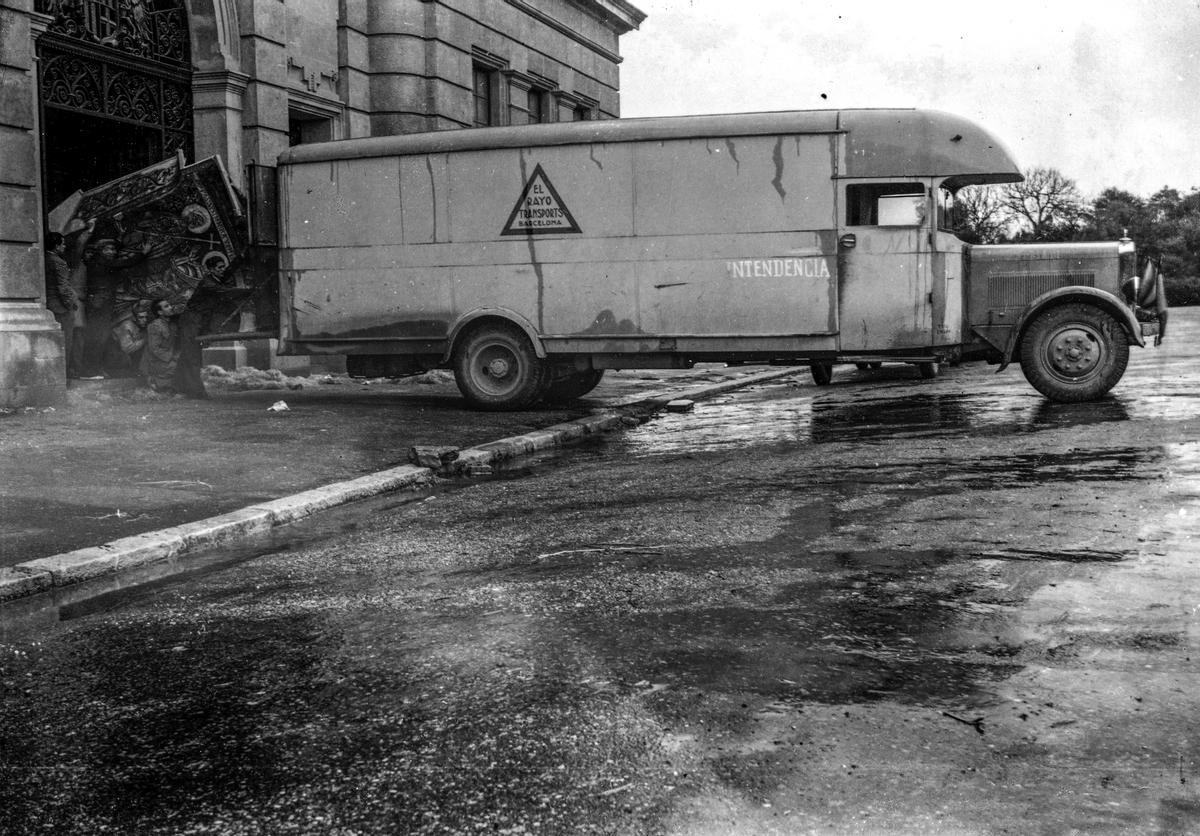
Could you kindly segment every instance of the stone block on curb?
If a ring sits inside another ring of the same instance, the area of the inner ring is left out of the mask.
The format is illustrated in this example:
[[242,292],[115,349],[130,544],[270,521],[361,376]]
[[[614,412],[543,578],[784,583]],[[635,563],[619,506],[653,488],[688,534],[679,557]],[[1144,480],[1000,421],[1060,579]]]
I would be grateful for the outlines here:
[[624,420],[624,416],[618,413],[609,413],[604,415],[581,420],[578,422],[583,428],[585,435],[590,434],[607,432],[623,425]]
[[563,426],[561,430],[556,434],[555,443],[559,445],[566,444],[583,438],[587,434],[587,430],[582,424],[576,423],[571,423]]
[[14,569],[32,574],[45,573],[51,576],[54,585],[63,585],[93,578],[115,571],[117,565],[116,556],[110,548],[102,547],[92,547],[36,559],[17,565]]
[[49,572],[42,571],[33,573],[22,571],[12,568],[0,568],[0,601],[8,600],[33,595],[50,589],[53,584],[53,579]]
[[246,508],[225,514],[173,527],[165,532],[179,537],[183,540],[182,550],[189,550],[201,548],[219,543],[235,537],[247,535],[271,528],[274,524],[274,516],[267,511],[253,508]]
[[457,474],[478,475],[492,472],[492,463],[496,460],[490,451],[477,448],[460,451],[460,455],[452,464],[449,469],[451,473]]
[[303,518],[313,513],[340,505],[347,501],[344,492],[334,486],[315,489],[253,506],[253,510],[269,514],[273,526],[286,524]]
[[82,549],[37,559],[16,565],[16,570],[32,573],[46,572],[51,575],[55,586],[77,583],[112,573],[122,569],[135,567],[167,558],[182,551],[184,543],[183,538],[159,532],[123,538],[100,546]]
[[273,523],[279,525],[294,521],[319,511],[400,488],[417,486],[429,480],[429,469],[406,465],[355,479],[337,483],[257,505],[248,510],[266,511],[272,515]]
[[172,557],[183,551],[185,547],[184,538],[169,529],[126,537],[106,544],[101,548],[111,548],[114,552],[118,569],[130,568],[143,565]]
[[409,449],[409,461],[416,466],[433,469],[439,469],[453,462],[458,458],[459,453],[456,447],[443,447],[415,446]]
[[695,406],[695,401],[688,399],[676,399],[668,402],[665,407],[668,412],[677,413],[682,413],[691,412]]
[[614,413],[606,413],[553,426],[547,429],[508,438],[457,451],[457,457],[447,469],[456,474],[483,475],[494,471],[491,465],[535,452],[570,443],[591,434],[607,431],[622,425],[622,415]]

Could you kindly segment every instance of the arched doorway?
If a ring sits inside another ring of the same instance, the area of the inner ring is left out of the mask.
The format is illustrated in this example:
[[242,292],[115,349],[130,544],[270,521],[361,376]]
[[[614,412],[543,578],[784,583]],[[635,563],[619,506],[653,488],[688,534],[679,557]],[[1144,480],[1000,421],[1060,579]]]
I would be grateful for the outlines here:
[[183,151],[191,159],[193,138],[190,49],[187,12],[182,0],[37,0],[36,10],[54,18],[37,42],[44,195],[47,211],[78,189],[84,191]]

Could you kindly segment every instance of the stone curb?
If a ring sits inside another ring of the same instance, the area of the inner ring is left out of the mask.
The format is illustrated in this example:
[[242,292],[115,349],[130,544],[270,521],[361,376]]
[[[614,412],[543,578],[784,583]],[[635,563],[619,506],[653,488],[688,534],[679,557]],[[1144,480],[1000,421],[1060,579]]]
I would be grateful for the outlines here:
[[635,396],[627,401],[615,403],[612,408],[621,408],[637,406],[651,407],[657,409],[663,408],[669,401],[678,399],[701,400],[758,383],[794,375],[801,371],[807,370],[808,366],[786,366],[767,371],[721,381],[710,382],[682,390],[667,390],[657,393]]
[[0,601],[21,597],[53,587],[64,586],[148,564],[288,523],[332,507],[392,490],[420,485],[432,481],[433,473],[429,469],[405,465],[358,478],[329,485],[198,521],[116,540],[105,544],[24,562],[0,574]]
[[641,423],[626,412],[635,409],[645,414],[661,409],[670,401],[679,398],[698,400],[796,373],[796,367],[788,367],[718,382],[703,384],[681,391],[677,390],[638,395],[612,405],[605,412],[550,427],[546,429],[458,451],[458,457],[442,470],[451,473],[469,472],[473,467],[489,467],[496,463],[575,441],[586,435],[606,432],[622,426]]
[[[286,524],[332,507],[395,490],[425,485],[435,479],[434,469],[405,465],[336,483],[195,522],[119,539],[105,544],[41,558],[0,569],[0,602],[24,597],[174,557],[184,553]],[[796,373],[794,366],[674,391],[635,396],[610,406],[605,412],[552,427],[463,450],[445,471],[461,473],[575,441],[585,436],[605,432],[641,421],[626,412],[637,408],[644,417],[664,407],[668,401],[681,398],[697,400]]]

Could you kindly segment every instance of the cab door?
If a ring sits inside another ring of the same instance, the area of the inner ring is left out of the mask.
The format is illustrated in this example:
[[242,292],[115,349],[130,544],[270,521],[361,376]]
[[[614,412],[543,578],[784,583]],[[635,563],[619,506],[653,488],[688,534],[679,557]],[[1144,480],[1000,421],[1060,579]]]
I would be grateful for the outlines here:
[[942,346],[959,345],[964,341],[965,273],[965,258],[966,244],[953,233],[953,195],[945,188],[936,190],[936,229],[932,234],[931,274],[933,301],[933,344]]
[[841,181],[839,197],[841,202],[838,232],[838,258],[840,350],[874,352],[924,348],[932,345],[934,300],[931,284],[929,185],[915,180],[892,179],[865,181]]

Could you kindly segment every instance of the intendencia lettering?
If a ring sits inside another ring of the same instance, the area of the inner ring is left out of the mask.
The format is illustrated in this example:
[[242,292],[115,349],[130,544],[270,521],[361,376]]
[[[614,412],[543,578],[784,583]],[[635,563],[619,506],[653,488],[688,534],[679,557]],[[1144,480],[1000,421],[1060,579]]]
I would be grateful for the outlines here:
[[809,258],[763,259],[749,259],[726,262],[726,268],[730,278],[827,278],[831,276],[827,259],[822,257],[813,257]]

